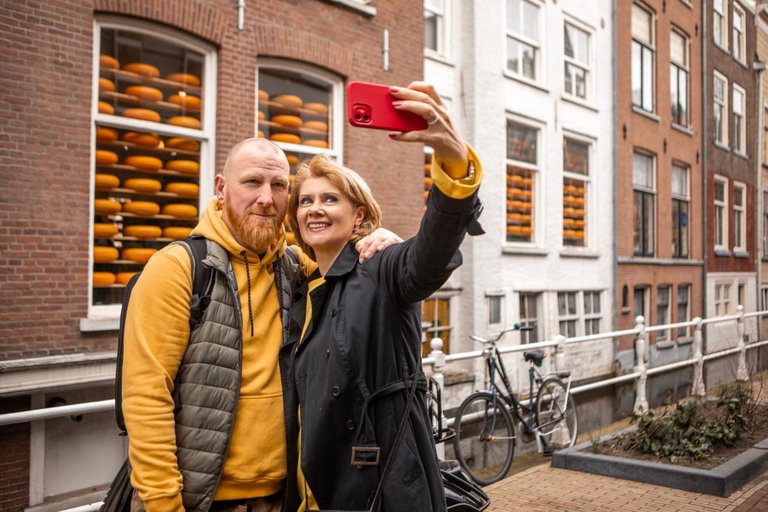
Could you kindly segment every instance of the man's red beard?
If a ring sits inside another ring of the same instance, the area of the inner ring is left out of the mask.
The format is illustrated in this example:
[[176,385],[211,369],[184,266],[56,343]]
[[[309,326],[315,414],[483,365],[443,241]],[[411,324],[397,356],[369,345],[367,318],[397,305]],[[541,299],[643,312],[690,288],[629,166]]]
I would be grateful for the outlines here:
[[[279,235],[282,218],[279,218],[277,210],[272,206],[265,209],[257,207],[253,207],[246,210],[245,214],[238,214],[231,206],[231,201],[225,201],[224,212],[232,227],[237,235],[244,244],[246,248],[258,254],[266,252],[270,245]],[[269,215],[272,217],[264,218],[256,215]]]

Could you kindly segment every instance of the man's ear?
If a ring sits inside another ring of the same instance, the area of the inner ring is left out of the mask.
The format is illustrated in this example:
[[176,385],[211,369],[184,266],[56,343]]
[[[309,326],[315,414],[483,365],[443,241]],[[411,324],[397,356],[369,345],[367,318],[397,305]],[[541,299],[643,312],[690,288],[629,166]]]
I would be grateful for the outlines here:
[[217,174],[215,177],[215,194],[220,204],[222,205],[224,204],[225,194],[224,190],[225,188],[225,180],[223,174]]

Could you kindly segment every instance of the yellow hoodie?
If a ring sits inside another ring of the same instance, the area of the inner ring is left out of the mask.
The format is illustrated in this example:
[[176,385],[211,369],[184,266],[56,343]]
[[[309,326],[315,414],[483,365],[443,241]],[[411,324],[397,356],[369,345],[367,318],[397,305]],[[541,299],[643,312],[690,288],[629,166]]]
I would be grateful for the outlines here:
[[[129,455],[133,469],[132,482],[148,511],[183,511],[181,495],[182,477],[177,467],[172,392],[174,379],[188,343],[190,297],[192,292],[191,265],[188,254],[183,247],[172,244],[151,257],[132,293],[125,329],[123,375],[123,409],[130,442]],[[274,281],[273,263],[286,249],[284,234],[262,257],[246,250],[251,283],[250,300],[254,323],[251,337],[247,278],[244,258],[240,255],[245,249],[236,242],[222,219],[221,204],[213,197],[194,232],[216,242],[226,249],[237,280],[243,319],[243,374],[234,429],[221,479],[214,500],[228,500],[266,496],[278,491],[286,474],[286,457],[281,379],[278,363],[278,351],[282,344],[280,312]],[[317,265],[297,248],[304,274],[309,276]]]

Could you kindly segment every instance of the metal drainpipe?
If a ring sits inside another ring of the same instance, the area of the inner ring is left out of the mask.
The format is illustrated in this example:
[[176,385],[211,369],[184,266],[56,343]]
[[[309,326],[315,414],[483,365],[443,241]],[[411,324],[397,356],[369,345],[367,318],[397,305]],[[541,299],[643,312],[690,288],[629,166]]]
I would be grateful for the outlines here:
[[[613,280],[614,284],[613,305],[613,327],[614,331],[618,330],[619,285],[618,280],[618,222],[617,218],[618,196],[618,124],[617,97],[617,0],[612,0],[612,47],[614,50],[612,53],[613,84],[613,111],[614,127],[613,134],[614,134],[612,151],[613,155],[613,208]],[[617,356],[618,342],[617,338],[613,338],[613,356],[615,361]]]
[[[701,130],[702,134],[701,158],[702,174],[702,210],[703,214],[702,235],[703,265],[702,317],[706,318],[707,312],[707,274],[708,274],[707,229],[708,225],[707,220],[707,148],[707,108],[708,104],[707,99],[708,82],[707,65],[707,1],[702,1],[701,37],[702,69],[701,73],[702,79],[702,126]],[[702,353],[707,354],[707,329],[702,331]]]
[[[757,198],[756,205],[761,205],[762,191],[761,166],[762,168],[762,140],[764,129],[763,123],[764,105],[762,104],[763,98],[763,74],[766,70],[768,61],[759,62],[757,61],[753,63],[753,69],[757,71],[758,87],[758,115],[756,160],[756,171],[757,187],[756,194]],[[762,209],[758,208],[758,232],[756,238],[756,246],[757,292],[757,310],[762,310],[761,297],[762,273],[761,263],[763,255],[761,239],[764,227],[763,220]],[[757,324],[758,340],[762,340],[762,334],[761,329],[762,323],[762,319],[758,318]],[[755,25],[757,26],[758,21],[757,17]]]

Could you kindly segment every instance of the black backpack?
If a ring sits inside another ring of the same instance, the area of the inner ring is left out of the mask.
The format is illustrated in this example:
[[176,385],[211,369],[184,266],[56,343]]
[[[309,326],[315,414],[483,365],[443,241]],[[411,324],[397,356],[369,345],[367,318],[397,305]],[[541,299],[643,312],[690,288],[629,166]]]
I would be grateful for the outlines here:
[[[206,238],[199,235],[192,235],[178,244],[184,246],[190,256],[193,288],[190,309],[190,330],[196,326],[210,302],[212,290],[215,280],[215,270],[202,264],[203,259],[207,256]],[[288,246],[283,256],[275,261],[275,275],[283,325],[283,329],[287,329],[287,317],[292,301],[293,291],[298,288],[303,277],[300,266],[298,255]],[[133,288],[140,277],[141,272],[137,272],[129,281],[125,289],[120,320],[115,378],[115,412],[117,425],[121,432],[120,435],[127,435],[122,409],[122,372],[124,353],[124,333],[128,306]],[[175,396],[174,401],[178,403]]]

